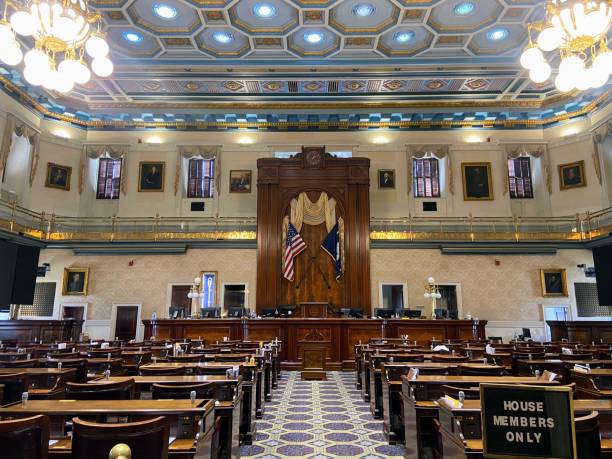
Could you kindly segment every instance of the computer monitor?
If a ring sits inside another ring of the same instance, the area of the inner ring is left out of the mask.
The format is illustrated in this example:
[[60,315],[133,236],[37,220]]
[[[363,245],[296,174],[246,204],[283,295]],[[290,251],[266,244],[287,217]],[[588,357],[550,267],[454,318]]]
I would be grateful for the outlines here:
[[526,340],[531,339],[531,332],[529,328],[522,328],[522,332],[523,340]]
[[293,317],[295,314],[296,305],[280,305],[277,307],[278,315],[280,316],[289,317]]
[[183,308],[172,306],[170,309],[169,314],[170,318],[174,319],[183,318],[184,311]]
[[383,318],[390,318],[394,315],[394,311],[393,309],[381,308],[375,308],[374,312],[374,316],[376,317]]
[[276,317],[277,313],[275,308],[263,308],[262,311],[261,316],[264,317]]
[[435,315],[437,319],[442,319],[447,317],[447,310],[442,308],[436,308],[434,311]]
[[210,307],[212,308],[201,308],[201,317],[204,318],[215,318],[219,317],[219,312],[218,308]]
[[242,317],[245,315],[245,310],[243,307],[237,306],[230,306],[228,310],[228,316],[231,317],[237,318]]
[[363,318],[363,309],[351,308],[349,311],[349,317],[358,318]]
[[420,310],[404,309],[403,312],[404,317],[413,318],[420,318],[421,316],[421,312]]

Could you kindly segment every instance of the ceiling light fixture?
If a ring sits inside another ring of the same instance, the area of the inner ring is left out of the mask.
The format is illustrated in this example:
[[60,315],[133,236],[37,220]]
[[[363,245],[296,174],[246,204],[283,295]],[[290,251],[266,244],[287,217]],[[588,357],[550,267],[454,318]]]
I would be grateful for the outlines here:
[[253,10],[255,15],[261,18],[273,18],[276,14],[276,7],[270,4],[266,3],[259,3],[255,5]]
[[[15,11],[11,14],[9,23],[7,12],[9,2],[5,2],[4,16],[0,23],[0,60],[10,66],[17,66],[22,60],[25,62],[24,77],[31,85],[41,85],[47,89],[66,93],[72,90],[75,83],[86,84],[91,78],[90,67],[99,77],[108,77],[113,71],[113,62],[107,57],[110,47],[101,31],[101,15],[88,9],[88,0],[30,0],[27,7],[14,4]],[[35,46],[24,54],[15,34],[32,38]],[[86,53],[92,59],[89,63],[85,58]]]
[[125,31],[122,35],[124,39],[132,43],[137,43],[142,41],[143,40],[143,36],[135,32],[129,31]]
[[309,43],[312,44],[316,44],[322,41],[323,39],[323,34],[320,32],[309,32],[304,35],[304,39]]
[[354,6],[352,10],[353,14],[354,14],[361,17],[366,17],[371,15],[374,13],[375,9],[374,5],[367,3],[363,3],[365,4],[358,4]]
[[156,4],[153,9],[156,15],[164,19],[172,19],[177,16],[177,12],[176,8],[166,4]]
[[[555,52],[550,58],[551,62],[557,54],[561,58],[555,83],[558,91],[567,92],[574,89],[583,90],[602,87],[607,83],[612,69],[612,54],[607,45],[607,34],[612,22],[612,0],[591,1],[583,0],[547,0],[546,5],[546,20],[528,24],[529,43],[521,56],[520,62],[523,67],[529,70],[529,78],[536,83],[542,83],[549,79],[552,69],[543,52]],[[532,35],[534,31],[539,33],[534,43]]]
[[461,16],[463,16],[468,15],[474,11],[475,7],[474,3],[470,2],[463,2],[458,4],[457,4],[454,9],[455,14]]
[[410,31],[406,31],[404,32],[399,32],[395,33],[394,38],[395,41],[399,43],[405,43],[411,40],[414,36],[414,32]]
[[231,33],[227,32],[216,32],[213,34],[213,38],[218,42],[224,44],[230,43],[233,39],[233,35]]
[[509,34],[508,30],[504,28],[498,28],[490,31],[487,35],[488,39],[494,41],[499,41],[503,40],[507,38]]

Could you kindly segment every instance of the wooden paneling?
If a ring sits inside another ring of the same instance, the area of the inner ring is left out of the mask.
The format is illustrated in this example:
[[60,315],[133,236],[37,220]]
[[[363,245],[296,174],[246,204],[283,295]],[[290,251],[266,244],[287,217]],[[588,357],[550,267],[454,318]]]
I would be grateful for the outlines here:
[[[328,302],[337,307],[350,307],[363,309],[366,315],[371,313],[369,246],[369,160],[365,158],[339,159],[324,153],[324,147],[308,147],[291,159],[262,158],[258,160],[257,257],[257,312],[265,308],[273,308],[280,304],[293,304],[318,301]],[[291,200],[302,192],[306,192],[312,200],[316,200],[323,191],[336,200],[336,215],[345,220],[345,271],[342,277],[336,282],[332,260],[321,250],[320,245],[326,234],[325,224],[316,226],[302,225],[301,234],[308,246],[307,250],[298,256],[295,264],[296,276],[292,284],[283,277],[281,268],[282,250],[282,219],[288,214]]]
[[594,341],[598,343],[602,340],[605,342],[612,342],[612,321],[546,321],[551,329],[551,336],[552,340],[558,341],[564,338],[574,341],[580,342],[584,344],[589,344]]
[[[432,337],[439,339],[453,339],[463,336],[468,338],[485,336],[486,321],[481,321],[474,327],[475,322],[462,320],[442,320],[438,321],[424,320],[332,319],[283,319],[278,319],[259,319],[253,320],[225,319],[179,320],[157,320],[156,325],[157,330],[168,330],[168,335],[177,339],[188,337],[194,338],[201,337],[209,343],[222,340],[224,336],[229,336],[233,339],[245,339],[257,341],[278,339],[282,341],[281,359],[285,368],[299,369],[302,350],[308,343],[318,344],[325,348],[327,361],[329,369],[341,369],[344,363],[354,360],[354,345],[361,341],[366,343],[369,339],[382,337],[393,338],[408,334],[411,341],[416,340],[423,345],[427,344]],[[153,329],[151,321],[145,319],[145,338],[150,337]],[[476,330],[476,336],[472,336],[472,330]]]
[[35,338],[44,342],[64,341],[77,340],[81,332],[83,321],[75,320],[9,320],[5,321],[0,321],[0,340],[9,341],[9,340],[28,341],[33,341]]

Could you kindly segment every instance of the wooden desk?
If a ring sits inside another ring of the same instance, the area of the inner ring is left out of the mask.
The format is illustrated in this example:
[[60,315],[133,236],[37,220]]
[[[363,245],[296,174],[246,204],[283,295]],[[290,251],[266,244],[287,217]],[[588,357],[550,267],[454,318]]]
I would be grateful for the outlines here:
[[531,360],[521,359],[517,359],[516,362],[517,375],[522,376],[534,375],[535,370],[539,370],[541,375],[546,370],[560,375],[562,384],[570,384],[570,372],[575,364],[584,365],[589,365],[593,368],[600,367],[612,367],[612,360],[597,360],[565,361],[558,359],[535,359]]
[[164,339],[169,338],[178,339],[205,336],[208,342],[221,341],[224,336],[229,336],[231,340],[272,341],[277,338],[283,343],[279,351],[279,357],[284,368],[298,371],[301,367],[300,360],[303,345],[307,342],[314,342],[325,346],[327,350],[327,367],[331,370],[354,369],[354,345],[360,341],[367,342],[371,338],[389,337],[396,338],[408,334],[412,343],[415,339],[421,344],[425,344],[433,337],[440,340],[453,339],[471,339],[475,337],[484,338],[487,321],[399,319],[348,319],[340,318],[314,319],[267,318],[263,319],[219,319],[183,320],[159,319],[153,323],[149,320],[144,320],[146,340],[151,336],[154,328],[156,337]]
[[38,342],[73,341],[78,340],[83,324],[83,320],[0,320],[0,340],[4,341],[25,342]]
[[26,373],[28,375],[29,385],[28,391],[30,399],[59,399],[64,398],[65,386],[67,382],[74,382],[76,379],[76,369],[72,368],[64,368],[60,369],[54,368],[0,368],[0,374]]
[[[99,422],[136,421],[158,416],[166,416],[170,422],[170,436],[178,439],[170,445],[169,453],[176,457],[203,457],[202,451],[210,451],[214,426],[214,401],[198,399],[192,404],[190,400],[124,400],[120,401],[104,400],[60,400],[56,401],[32,400],[23,405],[19,402],[0,408],[0,419],[6,419],[26,417],[42,414],[49,416],[51,423],[51,438],[59,439],[58,443],[51,445],[48,450],[52,454],[69,454],[71,448],[70,439],[65,436],[65,423],[73,417],[94,418]],[[200,434],[200,441],[196,443],[196,434]]]
[[583,344],[591,344],[593,341],[598,344],[603,340],[604,343],[612,343],[612,321],[547,321],[551,331],[551,339],[554,341],[561,341],[563,338],[573,342],[579,342]]
[[597,399],[612,399],[612,368],[605,368],[603,369],[593,369],[588,373],[584,373],[574,370],[570,370],[570,381],[576,383],[576,398]]

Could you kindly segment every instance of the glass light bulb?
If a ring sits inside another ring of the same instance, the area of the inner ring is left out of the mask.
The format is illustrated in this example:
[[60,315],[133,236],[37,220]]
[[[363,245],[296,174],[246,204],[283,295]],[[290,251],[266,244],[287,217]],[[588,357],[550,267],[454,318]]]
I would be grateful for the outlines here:
[[72,78],[63,74],[58,72],[59,74],[59,78],[56,84],[56,85],[55,89],[60,92],[62,93],[66,93],[71,91],[72,90],[74,86],[74,82]]
[[41,85],[44,79],[44,73],[36,69],[31,66],[25,66],[24,72],[24,76],[27,82],[35,86]]
[[526,69],[532,69],[544,63],[544,57],[542,51],[535,45],[534,45],[525,49],[525,50],[521,56],[520,61],[521,65]]
[[599,88],[603,86],[607,83],[609,74],[608,72],[600,71],[597,67],[592,67],[586,71],[589,79],[591,88]]
[[593,67],[599,69],[599,71],[604,71],[612,74],[612,51],[608,50],[604,52],[597,55],[593,62]]
[[92,61],[91,65],[93,72],[97,75],[101,77],[107,77],[112,73],[114,69],[113,64],[108,58],[104,57],[99,57],[101,58],[96,58]]
[[1,49],[0,50],[0,60],[6,64],[10,66],[14,66],[20,63],[23,57],[23,54],[17,42],[12,42],[14,43]]
[[31,67],[33,71],[34,70],[43,70],[50,67],[50,62],[49,58],[47,54],[41,50],[37,49],[32,49],[25,54],[24,58],[24,62],[27,67]]
[[52,69],[50,69],[45,76],[42,85],[45,89],[50,90],[54,90],[57,88],[59,81],[59,75],[57,71]]
[[581,75],[584,69],[584,61],[580,57],[571,55],[573,56],[568,56],[562,59],[559,68],[559,73],[568,75],[568,77],[576,79]]
[[549,64],[543,62],[542,64],[530,70],[529,76],[532,81],[536,83],[542,83],[550,77],[552,70]]
[[429,293],[424,293],[424,298],[428,299],[429,297]]
[[94,59],[98,58],[102,58],[106,56],[109,51],[109,47],[107,42],[103,38],[98,35],[93,35],[85,42],[85,47],[88,54]]
[[433,277],[429,277],[428,279],[428,283],[431,284],[435,283],[435,279]]
[[561,92],[568,92],[574,89],[575,87],[573,80],[566,75],[561,73],[556,77],[555,81],[555,85],[557,89]]
[[72,59],[66,59],[60,63],[57,68],[58,72],[62,78],[66,78],[74,81],[74,68],[76,64],[77,66],[77,61]]
[[25,11],[17,11],[11,15],[10,20],[11,25],[14,31],[19,34],[23,36],[29,36],[33,35],[36,31],[36,24],[34,19],[32,15]]
[[599,11],[593,11],[587,14],[585,18],[585,27],[583,32],[593,37],[595,37],[605,32],[609,25],[608,18],[602,12],[598,10]]
[[88,82],[91,78],[91,72],[85,63],[81,59],[81,61],[76,62],[73,68],[74,73],[73,77],[76,84],[84,84]]
[[563,40],[563,34],[561,30],[555,27],[548,27],[543,30],[539,35],[537,41],[538,46],[544,51],[551,51],[559,47]]
[[77,35],[78,31],[77,26],[75,22],[69,18],[64,16],[60,16],[57,20],[54,21],[54,35],[60,39],[66,42],[70,42],[74,41]]
[[12,29],[9,23],[8,22],[0,21],[0,43],[4,44],[5,43],[9,43],[15,40],[14,34]]

